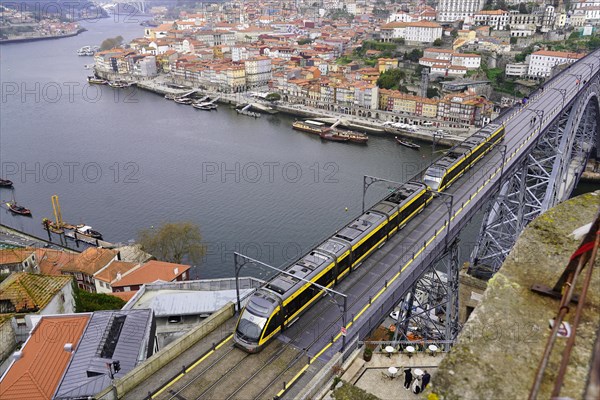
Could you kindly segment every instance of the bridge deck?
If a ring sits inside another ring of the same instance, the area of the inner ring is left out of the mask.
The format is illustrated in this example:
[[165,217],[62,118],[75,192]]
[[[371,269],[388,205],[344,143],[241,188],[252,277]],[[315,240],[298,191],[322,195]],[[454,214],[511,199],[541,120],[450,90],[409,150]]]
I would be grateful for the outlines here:
[[[379,250],[372,255],[354,272],[337,286],[336,290],[348,295],[348,339],[353,338],[357,335],[362,339],[392,308],[435,258],[443,252],[447,231],[445,223],[448,213],[443,196],[439,196],[418,216]],[[537,139],[567,105],[574,101],[584,85],[584,79],[591,81],[590,67],[581,61],[545,84],[544,91],[536,92],[525,106],[514,108],[499,119],[506,125],[506,139],[445,192],[454,196],[449,239],[454,238],[497,189],[501,175],[509,176],[534,145]],[[341,311],[325,297],[307,311],[297,323],[278,337],[280,341],[289,342],[300,349],[306,349],[307,355],[328,361],[343,346],[340,331],[342,324]],[[593,63],[597,74],[600,60],[593,56],[588,56],[584,61]],[[579,86],[575,77],[569,74],[582,75]],[[566,90],[564,98],[560,91]],[[503,144],[506,154],[503,158]]]

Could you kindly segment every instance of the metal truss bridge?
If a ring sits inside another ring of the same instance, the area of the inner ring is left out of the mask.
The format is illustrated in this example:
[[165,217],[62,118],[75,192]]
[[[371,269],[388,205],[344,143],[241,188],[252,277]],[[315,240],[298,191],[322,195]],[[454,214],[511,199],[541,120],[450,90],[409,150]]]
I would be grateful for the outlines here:
[[403,334],[418,324],[428,332],[429,337],[446,347],[453,342],[460,329],[458,321],[458,281],[459,263],[457,239],[461,231],[481,209],[485,210],[481,231],[474,249],[469,273],[489,279],[499,268],[525,226],[539,214],[568,198],[577,184],[594,149],[599,157],[600,129],[600,51],[596,51],[572,64],[562,72],[545,82],[542,88],[531,94],[526,104],[514,106],[494,121],[505,124],[506,138],[441,195],[435,198],[425,210],[365,261],[358,269],[336,286],[336,290],[347,295],[347,312],[346,335],[341,335],[343,320],[339,305],[325,298],[311,308],[294,324],[277,338],[303,351],[310,359],[305,376],[297,376],[300,383],[291,388],[285,397],[295,397],[312,376],[310,365],[317,360],[325,363],[341,351],[346,358],[348,343],[364,340],[403,299],[408,312],[400,312],[395,339],[406,340]]

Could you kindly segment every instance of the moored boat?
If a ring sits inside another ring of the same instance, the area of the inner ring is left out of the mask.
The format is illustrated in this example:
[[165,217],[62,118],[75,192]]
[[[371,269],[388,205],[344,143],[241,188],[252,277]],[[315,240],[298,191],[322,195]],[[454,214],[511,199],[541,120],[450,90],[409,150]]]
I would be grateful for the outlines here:
[[124,88],[132,86],[133,83],[132,83],[125,81],[108,81],[108,85],[113,88]]
[[15,200],[11,202],[7,202],[6,204],[9,210],[14,213],[20,215],[26,216],[30,216],[32,215],[30,210],[17,204]]
[[350,141],[348,137],[344,135],[340,135],[338,131],[332,130],[327,130],[329,131],[322,132],[320,135],[321,138],[325,140],[340,142],[345,142]]
[[211,102],[206,102],[202,103],[193,103],[192,106],[197,109],[209,111],[218,109],[217,108],[217,105]]
[[190,105],[192,104],[192,99],[184,97],[177,97],[179,98],[174,98],[174,101],[179,104]]
[[320,135],[327,132],[329,128],[325,126],[325,124],[321,122],[309,120],[303,121],[295,121],[292,125],[293,129],[309,133]]
[[397,142],[399,144],[409,148],[415,149],[419,149],[420,147],[420,145],[410,141],[401,139],[396,136],[395,139]]
[[360,133],[352,131],[341,130],[337,129],[333,129],[334,134],[344,138],[347,138],[347,140],[354,143],[365,144],[368,142],[368,136],[362,133]]
[[78,225],[76,230],[77,234],[79,234],[90,237],[96,239],[102,240],[103,238],[102,234],[99,232],[95,230],[93,230],[91,226],[83,225]]
[[9,180],[5,179],[0,179],[0,187],[7,187],[9,188],[13,186],[13,182]]
[[108,81],[103,79],[92,76],[88,76],[87,81],[88,79],[88,83],[93,84],[101,84],[103,85],[108,83]]

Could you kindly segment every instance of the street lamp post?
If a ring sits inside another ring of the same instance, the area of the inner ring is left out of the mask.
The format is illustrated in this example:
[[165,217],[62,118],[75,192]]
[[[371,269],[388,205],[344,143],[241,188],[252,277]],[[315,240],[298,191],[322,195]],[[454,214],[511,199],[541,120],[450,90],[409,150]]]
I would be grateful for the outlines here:
[[[236,290],[238,311],[241,311],[241,301],[239,291],[239,273],[242,267],[248,264],[257,264],[302,281],[314,286],[320,290],[325,292],[336,304],[342,315],[343,330],[345,331],[347,322],[347,295],[298,276],[286,271],[272,266],[234,251],[235,279],[236,277]],[[342,352],[345,348],[346,344],[346,335],[344,331],[342,334]],[[334,295],[342,296],[343,300],[341,305]]]
[[551,88],[554,90],[558,91],[562,96],[562,108],[564,108],[564,105],[566,93],[566,89]]
[[525,109],[528,111],[536,113],[536,115],[540,120],[540,129],[541,129],[543,121],[544,111],[545,110],[529,109]]
[[366,192],[371,185],[375,183],[380,181],[392,183],[400,186],[404,185],[401,183],[381,178],[374,177],[366,175],[364,175],[363,180],[363,184],[362,205],[362,213],[366,212],[365,211],[365,196]]

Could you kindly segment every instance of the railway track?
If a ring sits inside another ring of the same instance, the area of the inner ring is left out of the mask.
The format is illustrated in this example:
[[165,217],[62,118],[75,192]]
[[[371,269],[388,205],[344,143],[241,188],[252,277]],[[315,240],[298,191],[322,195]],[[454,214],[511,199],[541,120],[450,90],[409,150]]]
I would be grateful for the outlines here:
[[[276,340],[270,344],[258,354],[250,355],[232,345],[224,346],[207,359],[207,364],[196,372],[189,372],[190,378],[185,377],[181,379],[181,385],[166,392],[159,398],[180,400],[203,399],[256,399],[273,398],[284,386],[284,382],[289,382],[308,361],[308,351],[335,325],[341,320],[341,316],[328,324],[320,336],[316,336],[304,350],[297,349],[295,344],[300,335],[307,331],[313,331],[318,320],[301,317],[293,326],[297,333],[290,337],[286,341]],[[362,266],[353,272],[354,279],[341,281],[350,282],[344,289],[349,290],[361,282],[362,278],[371,272]],[[377,251],[367,259],[369,263],[380,263],[386,258],[395,246],[390,246],[385,252]],[[348,311],[367,296],[373,287],[368,287],[348,303]],[[433,211],[445,206],[443,202],[435,201],[426,208]],[[409,231],[405,229],[393,237],[391,240],[415,233],[414,228]],[[386,274],[397,267],[395,261],[390,263],[382,275]],[[337,305],[331,303],[321,308],[321,312],[326,312]],[[418,239],[425,239],[429,232],[423,232]],[[469,173],[476,173],[484,168],[473,168]],[[435,225],[443,222],[444,216],[435,220]]]

